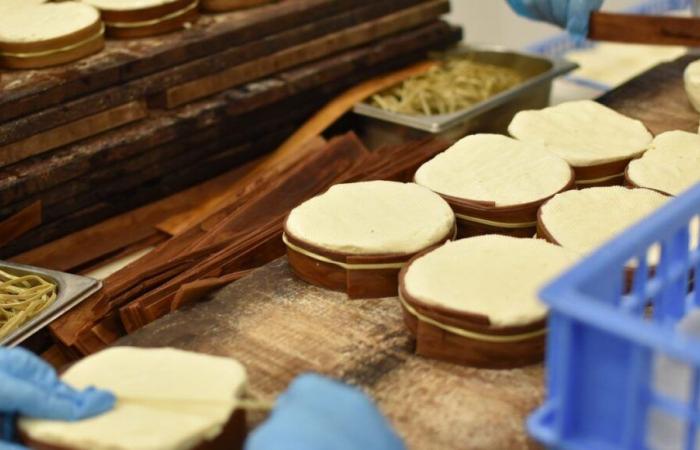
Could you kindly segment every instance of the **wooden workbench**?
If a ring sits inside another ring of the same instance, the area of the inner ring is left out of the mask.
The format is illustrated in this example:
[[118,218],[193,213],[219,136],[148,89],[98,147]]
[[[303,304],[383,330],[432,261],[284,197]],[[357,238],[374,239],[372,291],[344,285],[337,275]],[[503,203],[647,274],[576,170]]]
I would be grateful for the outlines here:
[[210,301],[185,310],[172,313],[122,340],[118,344],[150,347],[167,346],[236,358],[248,367],[252,394],[264,398],[271,398],[282,392],[295,376],[310,371],[326,374],[362,388],[378,402],[380,408],[406,442],[409,449],[432,450],[464,449],[479,450],[538,448],[526,436],[523,425],[524,417],[541,402],[543,393],[541,365],[512,370],[493,370],[475,369],[425,359],[412,354],[414,341],[404,325],[398,299],[348,300],[346,296],[309,285],[295,278],[290,271],[284,258],[257,270],[250,276],[223,289]]

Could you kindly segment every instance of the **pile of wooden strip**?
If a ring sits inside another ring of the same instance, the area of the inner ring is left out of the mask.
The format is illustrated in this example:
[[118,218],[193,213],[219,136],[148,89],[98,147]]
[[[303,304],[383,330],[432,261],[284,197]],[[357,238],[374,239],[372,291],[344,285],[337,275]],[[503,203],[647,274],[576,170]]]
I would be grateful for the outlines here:
[[425,57],[428,51],[443,48],[460,39],[460,31],[439,20],[449,8],[448,0],[290,0],[252,10],[205,16],[189,30],[154,38],[109,42],[105,51],[78,63],[44,70],[3,73],[0,83],[0,229],[10,229],[12,238],[0,243],[0,257],[12,256],[196,184],[272,150],[321,105],[336,94],[362,80]]
[[284,254],[285,249],[281,239],[283,221],[290,210],[303,201],[324,191],[333,184],[356,180],[385,179],[409,181],[418,166],[446,148],[450,143],[437,139],[381,148],[371,152],[350,132],[326,143],[315,140],[305,147],[303,158],[292,161],[281,171],[259,174],[238,186],[231,202],[199,224],[160,245],[150,253],[106,279],[103,290],[51,324],[51,334],[64,351],[73,356],[92,353],[150,322],[187,303],[189,295],[182,295],[190,284],[195,289],[203,289],[240,278],[253,268],[258,267]]

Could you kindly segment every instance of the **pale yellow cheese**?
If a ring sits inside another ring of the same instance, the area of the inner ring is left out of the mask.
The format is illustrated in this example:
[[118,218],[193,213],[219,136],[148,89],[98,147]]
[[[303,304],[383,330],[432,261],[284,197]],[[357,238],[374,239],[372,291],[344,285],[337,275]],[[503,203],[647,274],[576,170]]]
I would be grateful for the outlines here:
[[25,7],[14,7],[0,8],[0,41],[8,43],[24,43],[39,42],[65,36],[84,29],[99,21],[99,13],[95,8],[82,3],[69,1],[65,2],[41,4],[35,1],[29,1]]
[[684,83],[686,92],[690,102],[697,111],[700,112],[700,60],[696,60],[687,66],[684,72]]
[[516,114],[509,126],[508,131],[514,137],[520,140],[541,145],[565,160],[574,167],[590,166],[627,159],[641,155],[651,143],[653,136],[640,121],[632,119],[594,101],[585,100],[564,103],[536,111],[522,111]]
[[303,203],[291,212],[285,226],[292,236],[305,242],[327,250],[356,254],[413,253],[437,243],[448,235],[454,226],[455,218],[450,206],[438,195],[426,188],[416,184],[385,181],[370,181],[335,185],[325,193]]
[[173,3],[179,0],[82,0],[83,2],[91,5],[99,9],[114,11],[136,10],[150,8],[159,6],[170,3]]
[[570,266],[578,258],[573,252],[539,239],[519,238],[496,235],[487,235],[450,242],[415,260],[408,269],[404,281],[405,291],[413,298],[427,304],[467,313],[475,313],[487,316],[493,326],[514,326],[532,323],[545,317],[547,308],[538,298],[538,289]]
[[628,178],[638,186],[658,190],[673,195],[678,195],[700,181],[700,135],[682,131],[674,131],[661,134],[655,138],[649,150],[639,159],[632,161],[628,168]]
[[115,409],[99,416],[78,422],[68,422],[25,418],[20,421],[20,428],[32,438],[38,441],[66,446],[78,450],[189,450],[203,441],[216,437],[228,421],[237,404],[246,384],[246,372],[242,365],[235,360],[172,349],[142,349],[130,347],[114,347],[81,360],[63,374],[62,379],[67,383],[80,389],[92,386],[109,390],[118,398]]
[[463,138],[448,149],[420,167],[415,175],[415,182],[441,194],[463,199],[490,202],[495,202],[495,206],[507,206],[528,203],[546,198],[563,189],[569,182],[572,176],[570,166],[562,159],[536,144],[521,142],[505,136],[490,134],[478,134]]
[[[650,214],[668,201],[669,197],[647,189],[628,189],[618,186],[612,187],[601,187],[570,191],[558,194],[541,207],[540,212],[542,222],[552,237],[561,245],[583,255],[588,254],[629,227]],[[654,263],[659,259],[657,254],[650,263]]]

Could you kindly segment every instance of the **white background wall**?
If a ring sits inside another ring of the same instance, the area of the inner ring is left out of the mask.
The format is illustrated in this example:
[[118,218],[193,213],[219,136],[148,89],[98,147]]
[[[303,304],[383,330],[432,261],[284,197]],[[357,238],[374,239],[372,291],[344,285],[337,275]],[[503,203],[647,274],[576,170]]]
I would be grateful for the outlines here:
[[[465,41],[476,44],[481,43],[501,44],[516,49],[550,36],[559,32],[558,28],[550,25],[521,18],[512,11],[505,0],[451,0],[453,12],[448,17],[449,21],[463,26],[465,33]],[[618,10],[640,3],[640,0],[605,0],[603,9]]]

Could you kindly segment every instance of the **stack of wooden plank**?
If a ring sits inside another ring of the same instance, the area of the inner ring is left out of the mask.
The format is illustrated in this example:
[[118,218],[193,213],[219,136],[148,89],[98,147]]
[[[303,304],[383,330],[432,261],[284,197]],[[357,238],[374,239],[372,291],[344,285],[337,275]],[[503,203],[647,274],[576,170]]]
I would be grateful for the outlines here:
[[0,228],[5,224],[17,234],[0,248],[0,257],[9,257],[200,182],[275,148],[302,121],[334,95],[361,80],[423,58],[428,51],[441,49],[459,40],[461,32],[438,19],[449,9],[448,0],[291,0],[247,11],[204,16],[188,30],[159,37],[127,41],[110,41],[104,52],[77,63],[39,71],[6,72],[0,78]]

